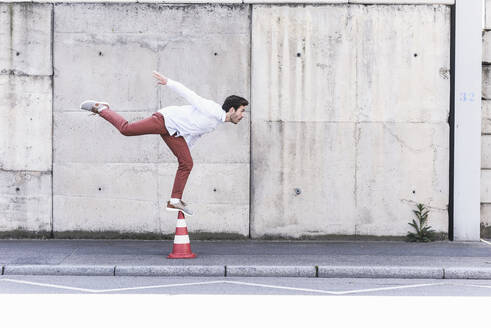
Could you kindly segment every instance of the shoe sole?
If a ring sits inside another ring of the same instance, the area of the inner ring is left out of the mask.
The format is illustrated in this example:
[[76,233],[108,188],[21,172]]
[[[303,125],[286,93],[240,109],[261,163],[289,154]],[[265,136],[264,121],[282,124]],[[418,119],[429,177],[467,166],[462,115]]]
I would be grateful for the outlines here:
[[87,102],[92,102],[96,103],[103,104],[109,107],[109,104],[104,102],[101,102],[93,100],[87,100],[83,102],[79,105],[79,107],[80,109],[92,112],[92,110],[88,109],[86,109],[82,108],[82,105]]
[[172,212],[180,212],[178,211],[182,212],[187,216],[193,216],[193,214],[189,214],[191,213],[185,211],[181,209],[175,209],[166,207],[166,210]]

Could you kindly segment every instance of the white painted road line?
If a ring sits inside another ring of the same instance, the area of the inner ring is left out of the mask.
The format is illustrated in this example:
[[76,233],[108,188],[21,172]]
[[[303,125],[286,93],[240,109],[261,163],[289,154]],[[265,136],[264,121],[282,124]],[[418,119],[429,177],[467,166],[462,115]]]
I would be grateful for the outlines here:
[[51,284],[41,283],[32,282],[20,280],[5,278],[1,279],[0,278],[0,282],[3,281],[13,282],[15,283],[31,285],[45,287],[49,287],[54,288],[71,290],[87,292],[92,292],[90,293],[96,292],[95,290],[91,289],[80,288],[67,286]]
[[442,285],[447,284],[444,282],[425,284],[421,284],[400,286],[388,287],[375,288],[355,290],[343,291],[330,291],[326,290],[310,289],[291,287],[280,286],[251,283],[247,283],[238,281],[227,281],[227,283],[234,284],[238,284],[270,288],[290,290],[303,291],[339,295],[354,293],[360,293],[376,291],[389,290],[401,289],[410,288],[414,288],[427,286]]
[[385,287],[377,288],[365,289],[346,291],[340,292],[336,292],[336,294],[340,295],[354,293],[363,293],[375,291],[392,290],[400,289],[413,288],[423,287],[428,286],[445,285],[448,283],[443,282],[441,283],[435,283],[423,284],[407,285],[403,286]]
[[483,285],[466,284],[465,284],[463,284],[459,286],[469,286],[476,287],[487,288],[491,288],[491,286]]
[[205,282],[187,283],[173,284],[159,285],[123,288],[107,289],[99,290],[101,289],[90,289],[73,287],[69,286],[41,283],[20,280],[12,279],[4,278],[6,279],[0,279],[0,281],[7,281],[21,284],[25,284],[38,286],[45,287],[49,287],[61,289],[66,289],[71,290],[82,291],[94,293],[99,293],[119,291],[132,290],[137,290],[157,288],[164,288],[185,286],[198,285],[203,285],[219,283],[223,283],[226,281],[215,281]]
[[292,287],[270,285],[254,283],[250,283],[237,281],[226,281],[226,283],[230,284],[234,284],[250,286],[261,287],[277,289],[291,290],[298,291],[304,291],[320,293],[333,294],[333,292],[324,290],[311,289]]
[[101,290],[97,290],[97,292],[111,292],[117,291],[138,290],[146,289],[159,288],[180,287],[184,286],[201,285],[215,284],[218,283],[223,283],[226,281],[210,281],[208,282],[184,283],[177,284],[157,285],[149,286],[135,287],[121,288],[111,289]]
[[318,289],[303,288],[264,284],[239,281],[226,281],[222,280],[172,284],[155,285],[135,287],[131,287],[107,289],[95,289],[72,287],[71,286],[34,282],[22,280],[6,278],[2,278],[0,281],[4,281],[16,283],[36,286],[70,290],[83,292],[96,293],[119,292],[123,291],[136,290],[152,289],[203,285],[218,284],[222,283],[225,284],[249,286],[267,288],[304,292],[308,292],[324,294],[341,295],[383,291],[404,289],[425,287],[442,285],[457,286],[479,287],[482,288],[491,288],[491,286],[486,285],[460,284],[445,282],[418,284],[398,286],[374,288],[340,291],[334,291]]

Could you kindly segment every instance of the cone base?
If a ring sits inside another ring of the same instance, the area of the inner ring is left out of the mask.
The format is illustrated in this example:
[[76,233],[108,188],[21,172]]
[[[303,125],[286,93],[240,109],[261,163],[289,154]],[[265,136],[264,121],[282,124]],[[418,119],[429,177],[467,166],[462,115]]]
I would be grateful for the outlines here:
[[172,253],[168,255],[167,258],[172,259],[178,259],[195,258],[196,256],[197,255],[193,253],[187,254]]

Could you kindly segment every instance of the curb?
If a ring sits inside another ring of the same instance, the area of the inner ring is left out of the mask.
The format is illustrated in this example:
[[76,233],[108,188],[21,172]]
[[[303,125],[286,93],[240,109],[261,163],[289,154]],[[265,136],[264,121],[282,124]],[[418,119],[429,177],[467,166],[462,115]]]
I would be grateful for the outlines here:
[[230,266],[218,265],[146,266],[73,265],[2,265],[0,269],[0,275],[48,275],[71,276],[155,276],[204,277],[297,277],[320,278],[376,278],[421,279],[486,279],[491,280],[491,267],[451,267],[447,268],[435,267],[372,266],[368,267],[364,266],[265,266],[245,265],[241,266],[235,265]]
[[227,276],[230,277],[316,277],[316,266],[227,266]]
[[211,276],[220,277],[225,277],[225,266],[207,266],[189,265],[187,266],[116,266],[115,271],[115,276],[190,276],[213,277]]
[[461,268],[455,267],[457,268],[445,268],[445,279],[491,279],[491,267],[478,268],[472,267],[465,268]]
[[379,266],[370,267],[326,266],[319,266],[318,277],[325,278],[390,278],[413,279],[444,279],[444,269],[436,267],[392,267],[394,266],[386,267]]
[[74,265],[5,265],[3,275],[60,275],[67,276],[71,275],[78,276],[114,276],[115,266],[102,266]]

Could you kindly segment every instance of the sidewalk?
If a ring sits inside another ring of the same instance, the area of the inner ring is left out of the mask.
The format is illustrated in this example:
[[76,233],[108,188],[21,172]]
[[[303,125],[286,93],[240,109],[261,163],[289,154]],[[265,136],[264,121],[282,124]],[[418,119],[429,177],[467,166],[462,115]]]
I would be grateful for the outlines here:
[[483,242],[452,242],[414,243],[383,241],[324,241],[320,242],[304,241],[191,241],[192,251],[197,254],[197,258],[182,260],[166,258],[172,249],[173,241],[99,240],[0,240],[0,270],[2,275],[114,275],[207,276],[257,276],[304,277],[389,278],[454,279],[491,279],[491,244]]

